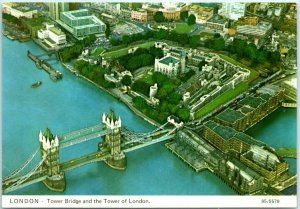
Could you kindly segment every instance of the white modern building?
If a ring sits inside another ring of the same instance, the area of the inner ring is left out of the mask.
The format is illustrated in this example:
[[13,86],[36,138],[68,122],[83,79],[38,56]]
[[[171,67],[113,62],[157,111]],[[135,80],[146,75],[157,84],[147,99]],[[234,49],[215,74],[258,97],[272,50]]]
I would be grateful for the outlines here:
[[38,38],[48,44],[49,46],[54,47],[59,46],[57,45],[62,45],[66,43],[66,34],[59,29],[55,27],[56,26],[50,24],[46,24],[46,27],[47,28],[38,30]]
[[17,18],[24,17],[28,18],[32,18],[34,14],[37,14],[37,10],[36,9],[32,9],[27,6],[24,5],[19,3],[16,4],[12,3],[4,3],[2,4],[3,8],[3,12],[7,14],[9,14]]
[[104,34],[104,33],[106,29],[106,25],[94,15],[90,14],[89,10],[87,9],[83,9],[79,10],[71,11],[61,13],[60,21],[57,22],[68,31],[73,34],[76,38],[80,39],[92,34]]
[[238,20],[238,18],[243,17],[245,14],[246,7],[246,3],[240,3],[234,2],[236,3],[222,3],[222,8],[218,11],[219,15],[220,15],[233,20]]

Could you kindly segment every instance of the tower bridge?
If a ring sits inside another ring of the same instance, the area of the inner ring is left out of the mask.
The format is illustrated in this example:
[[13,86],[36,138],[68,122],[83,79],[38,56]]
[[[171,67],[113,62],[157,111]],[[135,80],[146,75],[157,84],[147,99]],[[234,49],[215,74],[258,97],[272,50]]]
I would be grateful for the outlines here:
[[[66,184],[65,173],[84,165],[101,161],[103,161],[112,168],[122,170],[126,169],[127,163],[125,153],[173,138],[178,126],[171,129],[166,127],[169,122],[148,133],[135,133],[123,128],[121,118],[117,118],[111,110],[108,114],[103,114],[102,119],[102,124],[98,124],[93,126],[63,134],[55,137],[48,128],[42,133],[41,130],[38,136],[39,140],[39,148],[17,169],[3,179],[2,183],[3,193],[8,193],[35,183],[42,182],[51,190],[61,192],[65,190]],[[95,139],[99,140],[100,136],[105,138],[99,142],[94,152],[65,162],[60,162],[59,150],[65,148]]]

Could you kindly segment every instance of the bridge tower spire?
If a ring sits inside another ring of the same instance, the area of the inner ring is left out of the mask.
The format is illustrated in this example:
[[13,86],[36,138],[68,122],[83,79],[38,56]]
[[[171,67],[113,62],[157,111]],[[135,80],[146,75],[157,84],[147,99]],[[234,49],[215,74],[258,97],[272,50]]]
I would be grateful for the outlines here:
[[111,109],[110,112],[107,114],[104,113],[102,117],[102,122],[105,126],[106,129],[110,130],[110,133],[105,136],[105,141],[104,139],[103,147],[107,148],[110,152],[110,157],[108,157],[105,161],[109,166],[115,169],[123,170],[126,168],[127,162],[126,157],[122,151],[121,148],[121,132],[122,122],[120,117],[117,118],[115,114]]
[[39,137],[40,147],[41,157],[44,158],[45,156],[45,160],[42,166],[42,170],[47,176],[46,180],[42,181],[50,190],[55,191],[63,192],[65,190],[66,184],[65,177],[64,173],[60,171],[59,160],[59,140],[57,136],[54,137],[49,128],[46,128],[43,134],[40,130]]

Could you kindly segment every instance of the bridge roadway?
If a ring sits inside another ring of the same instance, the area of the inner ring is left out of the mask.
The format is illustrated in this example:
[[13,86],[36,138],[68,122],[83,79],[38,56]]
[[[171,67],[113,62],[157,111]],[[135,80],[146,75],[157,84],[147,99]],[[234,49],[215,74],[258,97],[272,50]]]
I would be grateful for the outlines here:
[[2,187],[3,193],[7,193],[30,185],[41,181],[45,180],[47,176],[45,171],[41,170],[39,170],[39,171],[35,173],[25,181],[21,184],[16,187],[9,188],[15,183],[22,179],[25,175],[23,176],[15,177],[7,180],[3,182],[2,183]]
[[[129,140],[122,143],[121,145],[123,152],[128,152],[148,146],[157,143],[173,138],[173,134],[175,133],[175,129],[171,130],[165,130],[153,133],[139,140]],[[107,149],[104,149],[82,156],[78,158],[67,161],[60,164],[60,168],[62,172],[67,172],[79,167],[87,164],[105,160],[109,155],[110,157],[110,153]],[[27,175],[12,178],[2,182],[3,193],[7,193],[24,187],[44,180],[48,177],[47,176],[46,171],[40,169],[29,178],[25,181],[19,185],[11,188],[9,187],[11,186],[20,180]],[[92,136],[98,135],[104,132],[100,131],[83,137],[88,137],[92,140]],[[75,141],[82,138],[82,137],[75,139],[66,141],[64,147],[69,146],[69,141],[77,142]],[[165,135],[161,135],[162,133],[166,133]],[[80,141],[79,143],[84,141]]]

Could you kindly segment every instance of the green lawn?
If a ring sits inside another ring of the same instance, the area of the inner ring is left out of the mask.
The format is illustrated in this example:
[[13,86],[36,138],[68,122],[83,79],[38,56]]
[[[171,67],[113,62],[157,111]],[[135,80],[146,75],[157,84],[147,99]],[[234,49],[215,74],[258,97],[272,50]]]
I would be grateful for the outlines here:
[[248,80],[249,83],[259,77],[259,73],[256,71],[241,63],[223,54],[219,54],[220,57],[225,60],[233,64],[247,69],[251,71],[250,78]]
[[108,58],[118,57],[123,56],[127,54],[128,54],[128,49],[135,47],[146,48],[148,49],[149,48],[153,46],[154,45],[154,41],[150,41],[152,42],[148,42],[140,44],[132,45],[124,48],[109,52],[104,53],[103,56],[103,57]]
[[105,50],[101,47],[97,48],[91,55],[92,56],[97,56],[103,52]]
[[176,27],[174,31],[178,33],[189,33],[191,30],[193,26],[190,26],[186,23],[178,23],[177,22]]
[[248,87],[247,83],[243,82],[239,84],[233,89],[228,90],[209,103],[200,109],[195,113],[195,117],[196,119],[201,117],[214,110],[220,106],[221,105],[229,101],[240,94],[248,88]]
[[205,32],[201,32],[199,35],[201,40],[201,38],[207,39],[210,39],[214,37],[214,35],[210,33]]

